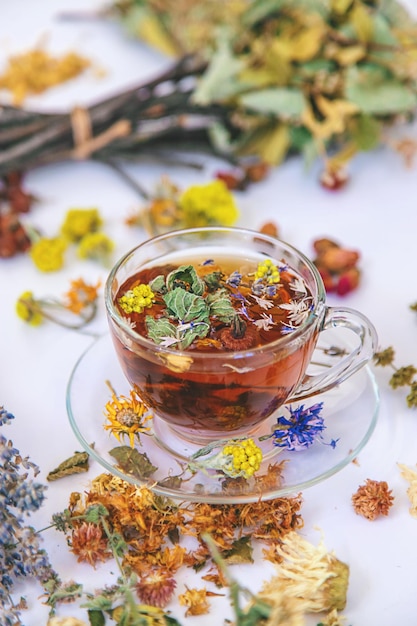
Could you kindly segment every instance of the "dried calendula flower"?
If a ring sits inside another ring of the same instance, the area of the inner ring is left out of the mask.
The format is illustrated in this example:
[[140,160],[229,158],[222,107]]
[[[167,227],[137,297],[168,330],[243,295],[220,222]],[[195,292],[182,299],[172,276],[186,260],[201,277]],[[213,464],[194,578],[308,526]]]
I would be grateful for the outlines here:
[[397,464],[401,471],[401,475],[405,480],[409,482],[407,493],[411,506],[409,510],[411,515],[417,518],[417,470],[410,467],[404,464]]
[[298,599],[302,604],[304,611],[309,612],[329,611],[333,609],[341,610],[345,609],[349,575],[349,567],[327,551],[322,540],[317,547],[307,541],[296,532],[292,531],[283,537],[282,544],[276,546],[276,551],[282,561],[278,566],[278,573],[269,581],[265,583],[259,594],[260,598],[273,603],[277,590],[284,586],[286,596]]
[[365,484],[359,487],[357,491],[352,497],[352,502],[355,512],[369,520],[374,521],[379,515],[388,515],[389,510],[393,503],[394,499],[386,481],[379,481],[367,479]]
[[218,595],[207,592],[206,588],[199,589],[186,587],[185,593],[178,596],[178,598],[180,605],[188,607],[185,616],[192,616],[201,615],[209,613],[210,607],[207,597],[209,595]]
[[130,398],[122,395],[118,396],[108,381],[107,383],[112,392],[112,397],[105,407],[105,415],[109,423],[104,425],[105,430],[109,430],[119,441],[126,435],[129,439],[130,446],[134,448],[135,438],[140,438],[140,433],[146,433],[151,429],[145,425],[152,417],[147,408],[138,395],[135,389],[130,389]]

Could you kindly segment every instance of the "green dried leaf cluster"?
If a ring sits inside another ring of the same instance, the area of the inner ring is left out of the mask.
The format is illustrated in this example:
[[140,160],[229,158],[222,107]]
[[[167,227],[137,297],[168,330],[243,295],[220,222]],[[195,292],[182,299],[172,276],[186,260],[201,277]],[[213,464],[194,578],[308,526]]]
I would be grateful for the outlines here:
[[190,101],[197,107],[220,107],[226,116],[217,119],[210,129],[210,140],[219,153],[242,156],[256,156],[266,163],[277,165],[291,153],[301,153],[308,164],[318,154],[326,159],[326,168],[335,171],[345,165],[357,152],[376,148],[383,140],[386,127],[414,118],[417,102],[417,26],[405,8],[394,0],[264,0],[197,3],[191,0],[122,0],[113,4],[113,11],[131,33],[164,52],[179,57],[188,54],[200,56],[208,65],[197,78]]
[[[210,317],[215,316],[218,320],[229,323],[233,320],[236,314],[226,289],[220,287],[214,292],[204,295],[207,288],[205,280],[199,277],[193,265],[182,265],[168,274],[166,281],[162,275],[156,277],[150,284],[151,291],[161,294],[167,308],[167,316],[156,319],[149,315],[145,318],[149,338],[156,343],[178,347],[183,350],[190,346],[194,339],[206,337],[210,330]],[[209,288],[212,288],[213,283],[208,275]]]

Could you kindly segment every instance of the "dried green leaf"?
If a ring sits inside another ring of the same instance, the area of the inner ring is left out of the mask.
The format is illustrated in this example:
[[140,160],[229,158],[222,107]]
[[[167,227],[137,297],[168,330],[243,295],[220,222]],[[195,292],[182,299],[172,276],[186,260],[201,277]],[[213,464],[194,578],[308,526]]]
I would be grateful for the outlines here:
[[188,292],[181,288],[176,288],[166,293],[163,298],[166,304],[170,314],[183,323],[196,322],[208,322],[209,316],[209,311],[208,306],[204,298],[195,294]]
[[176,330],[176,326],[173,324],[166,318],[155,319],[151,316],[147,316],[145,320],[148,336],[151,340],[158,344],[165,344],[163,345],[175,344],[178,340]]
[[201,105],[205,105],[216,102],[224,102],[244,89],[244,85],[238,79],[239,72],[244,68],[244,62],[233,54],[229,44],[225,39],[219,43],[219,47],[212,55],[208,68],[199,82],[192,96],[192,101],[196,104]]
[[306,106],[306,100],[301,90],[294,88],[283,88],[271,88],[245,94],[240,96],[238,100],[242,106],[263,114],[272,114],[287,119],[299,117]]
[[412,111],[417,105],[417,95],[412,89],[398,80],[392,79],[387,79],[383,82],[378,79],[379,70],[369,68],[362,71],[352,67],[348,69],[346,79],[346,96],[349,101],[357,105],[362,112],[366,114],[383,115]]
[[91,626],[104,626],[106,621],[103,612],[98,610],[88,610],[88,617],[90,625]]
[[382,129],[381,123],[370,115],[358,115],[355,119],[352,125],[352,134],[356,144],[360,150],[366,151],[371,150],[377,147],[381,141]]
[[151,463],[146,453],[139,453],[138,450],[129,446],[119,446],[109,451],[110,455],[115,458],[122,470],[129,474],[142,478],[149,478],[158,468]]
[[250,537],[246,536],[240,538],[233,542],[232,549],[222,552],[222,557],[225,562],[230,565],[235,564],[252,563],[254,562],[253,555],[253,550]]
[[206,301],[209,307],[210,315],[211,316],[215,317],[221,321],[227,323],[231,323],[236,314],[235,310],[230,300],[227,290],[223,289],[219,289],[219,290],[207,296]]
[[76,452],[70,457],[58,465],[58,467],[48,473],[47,478],[48,481],[52,481],[57,480],[63,477],[88,471],[89,467],[89,456],[87,452]]
[[205,287],[205,283],[198,275],[194,266],[192,265],[181,265],[181,266],[169,273],[166,279],[166,285],[168,290],[172,290],[177,287],[181,287],[185,288],[194,294],[200,296],[204,293]]

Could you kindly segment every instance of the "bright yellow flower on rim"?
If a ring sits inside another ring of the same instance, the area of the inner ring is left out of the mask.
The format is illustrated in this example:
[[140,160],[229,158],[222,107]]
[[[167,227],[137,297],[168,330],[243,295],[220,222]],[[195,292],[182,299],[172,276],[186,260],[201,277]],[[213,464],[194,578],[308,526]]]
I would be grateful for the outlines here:
[[191,186],[183,192],[179,199],[179,206],[183,213],[184,226],[189,227],[198,227],[210,225],[215,225],[232,226],[238,218],[239,214],[234,198],[232,194],[223,181],[219,180],[215,180],[207,184]]
[[58,237],[54,238],[41,238],[33,244],[30,250],[30,255],[36,267],[43,272],[51,272],[61,270],[64,264],[64,253],[66,249],[66,242],[61,238]]
[[104,425],[105,430],[109,430],[116,438],[120,442],[123,437],[128,436],[130,445],[133,449],[136,436],[140,440],[139,434],[148,432],[150,428],[145,426],[146,422],[153,418],[146,406],[142,401],[135,390],[133,388],[130,392],[130,398],[122,395],[118,396],[112,391],[112,399],[105,405],[105,415],[109,423]]

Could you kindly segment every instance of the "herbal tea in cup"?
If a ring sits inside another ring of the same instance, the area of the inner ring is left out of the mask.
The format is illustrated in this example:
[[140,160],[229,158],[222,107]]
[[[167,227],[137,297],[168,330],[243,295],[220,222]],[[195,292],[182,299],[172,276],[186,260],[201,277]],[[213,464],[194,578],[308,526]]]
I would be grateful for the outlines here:
[[[376,332],[370,321],[356,310],[326,306],[323,282],[313,263],[293,247],[272,237],[244,229],[208,227],[175,231],[144,242],[125,255],[113,268],[106,283],[105,300],[112,340],[124,374],[161,425],[158,433],[171,430],[189,442],[204,445],[216,440],[251,435],[284,403],[326,391],[342,382],[370,360],[377,346]],[[324,373],[312,375],[306,373],[320,332],[329,327],[349,328],[357,336],[359,346]]]

